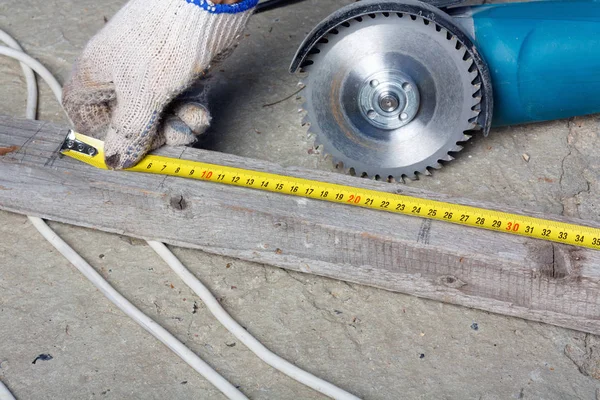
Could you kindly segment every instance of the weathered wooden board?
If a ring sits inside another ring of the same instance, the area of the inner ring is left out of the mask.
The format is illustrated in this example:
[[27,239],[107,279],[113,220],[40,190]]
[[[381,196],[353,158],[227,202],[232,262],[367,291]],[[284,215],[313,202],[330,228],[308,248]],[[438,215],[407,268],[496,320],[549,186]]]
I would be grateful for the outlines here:
[[[58,154],[57,150],[67,132],[67,128],[46,123],[0,117],[0,209],[136,237],[161,241],[171,244],[372,286],[436,300],[600,334],[600,252],[557,245],[545,242],[434,221],[265,192],[177,178],[98,170]],[[224,154],[193,149],[161,149],[163,155],[290,175],[386,191],[401,191],[406,194],[446,200],[446,197],[414,189],[324,172],[282,167],[268,163]],[[459,199],[449,199],[463,204],[488,205]]]

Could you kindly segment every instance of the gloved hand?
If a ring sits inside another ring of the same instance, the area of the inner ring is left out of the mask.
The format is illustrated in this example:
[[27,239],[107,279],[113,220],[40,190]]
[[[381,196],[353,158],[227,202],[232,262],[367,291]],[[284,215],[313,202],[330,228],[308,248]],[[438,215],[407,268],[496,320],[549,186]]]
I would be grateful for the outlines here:
[[130,0],[96,36],[87,44],[63,90],[63,106],[79,132],[104,139],[106,164],[111,169],[131,168],[150,151],[164,144],[182,145],[194,142],[197,135],[203,133],[210,123],[210,115],[204,104],[177,103],[176,98],[207,72],[213,62],[223,59],[234,49],[258,0],[220,0],[218,4],[204,0]]

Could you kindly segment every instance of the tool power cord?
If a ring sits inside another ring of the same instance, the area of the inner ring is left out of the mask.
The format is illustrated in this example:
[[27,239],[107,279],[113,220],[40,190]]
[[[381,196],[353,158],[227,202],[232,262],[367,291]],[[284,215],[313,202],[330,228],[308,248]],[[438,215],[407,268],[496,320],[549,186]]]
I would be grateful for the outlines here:
[[[47,240],[117,307],[165,345],[218,389],[229,399],[247,399],[246,396],[176,338],[156,322],[142,312],[120,294],[89,265],[84,259],[65,242],[40,218],[28,216],[29,220],[40,233]],[[148,241],[149,245],[171,268],[201,299],[216,319],[239,340],[264,362],[295,380],[331,398],[343,400],[350,399],[357,400],[357,397],[301,369],[270,351],[249,333],[226,312],[207,287],[202,284],[176,257],[163,243]],[[25,53],[16,41],[0,29],[0,40],[9,46],[0,46],[0,54],[20,61],[26,79],[28,96],[26,114],[27,119],[36,119],[38,91],[34,71],[48,84],[60,104],[62,96],[62,87],[50,72],[39,62]],[[15,400],[4,384],[0,381],[0,400]]]

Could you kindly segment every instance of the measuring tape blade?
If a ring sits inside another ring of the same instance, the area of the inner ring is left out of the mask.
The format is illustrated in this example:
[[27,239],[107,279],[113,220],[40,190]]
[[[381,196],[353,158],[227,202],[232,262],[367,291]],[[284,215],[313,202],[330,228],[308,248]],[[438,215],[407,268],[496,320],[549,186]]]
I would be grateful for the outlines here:
[[[353,206],[437,220],[483,229],[600,250],[600,229],[522,215],[463,205],[330,183],[200,162],[166,157],[149,154],[134,167],[124,170],[200,180],[326,201]],[[104,143],[99,140],[71,131],[64,142],[61,151],[65,155],[101,169],[107,169],[104,158]]]

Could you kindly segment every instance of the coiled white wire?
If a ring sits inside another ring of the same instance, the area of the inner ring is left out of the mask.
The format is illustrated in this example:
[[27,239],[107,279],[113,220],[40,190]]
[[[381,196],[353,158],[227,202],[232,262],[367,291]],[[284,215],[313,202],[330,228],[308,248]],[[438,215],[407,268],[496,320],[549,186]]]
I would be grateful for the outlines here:
[[[54,232],[42,219],[35,217],[28,217],[37,230],[67,259],[83,274],[115,305],[174,352],[230,399],[247,399],[242,393],[172,335],[149,317],[144,314],[114,289],[80,256]],[[189,271],[163,243],[149,241],[147,242],[184,282],[198,295],[218,321],[231,333],[262,360],[271,366],[299,382],[331,398],[343,400],[357,400],[357,397],[299,368],[273,353],[252,336],[226,312],[209,290]],[[28,91],[27,118],[35,119],[37,111],[37,86],[33,71],[39,74],[50,87],[58,101],[61,103],[62,88],[56,79],[41,63],[24,53],[18,43],[6,33],[0,30],[0,40],[6,43],[9,47],[0,46],[0,54],[19,60],[26,78]],[[12,400],[15,399],[0,381],[0,400]]]
[[[226,380],[176,338],[149,317],[143,313],[115,290],[77,253],[57,235],[51,229],[42,219],[29,216],[28,218],[37,230],[66,258],[84,275],[112,302],[120,309],[174,352],[199,373],[209,381],[230,399],[242,400],[247,399],[238,389]],[[0,54],[20,60],[32,74],[25,75],[29,78],[33,73],[29,66],[47,82],[58,101],[61,102],[62,92],[61,86],[47,69],[41,63],[17,49],[19,45],[14,41],[8,45],[16,44],[13,49],[0,46]],[[34,120],[38,103],[28,102],[26,117]],[[37,94],[37,86],[34,79],[33,82],[28,82],[28,88],[34,86]],[[0,30],[0,38],[5,39],[8,35]]]

